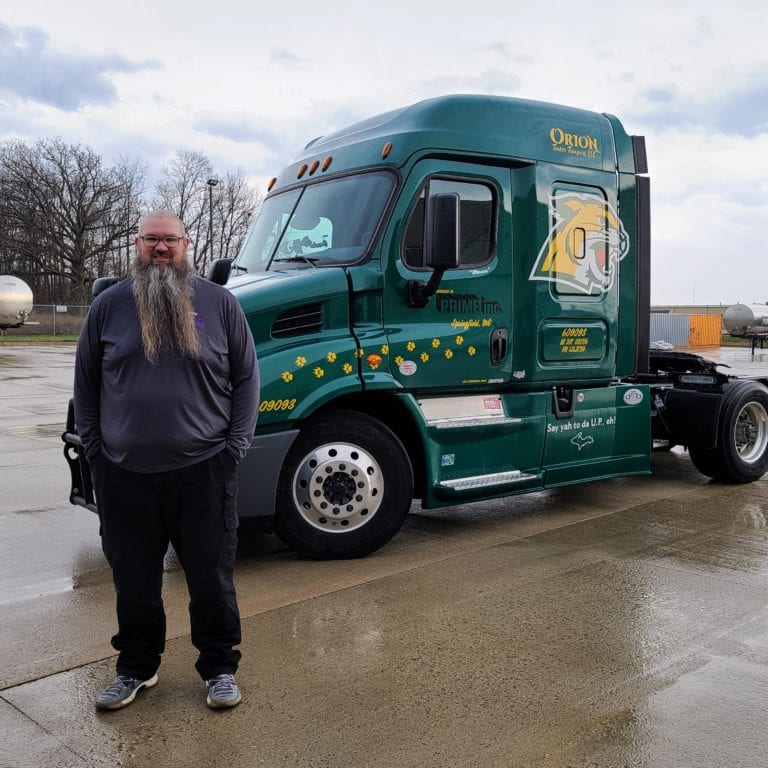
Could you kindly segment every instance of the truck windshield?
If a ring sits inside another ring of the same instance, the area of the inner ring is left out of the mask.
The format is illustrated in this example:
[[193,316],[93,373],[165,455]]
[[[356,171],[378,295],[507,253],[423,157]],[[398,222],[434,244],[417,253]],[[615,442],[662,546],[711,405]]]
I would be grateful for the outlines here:
[[382,171],[337,178],[312,184],[267,197],[234,264],[235,269],[252,272],[303,265],[324,266],[354,263],[362,259],[367,252],[394,188],[396,179],[393,173]]

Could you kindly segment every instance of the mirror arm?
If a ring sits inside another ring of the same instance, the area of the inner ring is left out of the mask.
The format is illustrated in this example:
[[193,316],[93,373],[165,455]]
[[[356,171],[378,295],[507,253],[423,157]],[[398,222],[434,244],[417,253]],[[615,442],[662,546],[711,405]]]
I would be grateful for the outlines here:
[[446,268],[435,268],[427,283],[415,280],[408,280],[408,306],[416,308],[422,308],[427,305],[431,296],[435,294]]

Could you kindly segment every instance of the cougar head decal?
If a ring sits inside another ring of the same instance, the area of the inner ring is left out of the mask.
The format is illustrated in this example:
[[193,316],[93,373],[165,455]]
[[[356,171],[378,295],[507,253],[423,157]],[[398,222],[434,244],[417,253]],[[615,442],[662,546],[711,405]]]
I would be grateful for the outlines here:
[[626,256],[629,248],[629,240],[621,221],[612,207],[597,195],[571,193],[562,193],[551,197],[551,206],[555,221],[547,240],[543,245],[530,275],[530,279],[553,282],[585,294],[597,294],[606,292],[611,288],[615,279],[618,262]]

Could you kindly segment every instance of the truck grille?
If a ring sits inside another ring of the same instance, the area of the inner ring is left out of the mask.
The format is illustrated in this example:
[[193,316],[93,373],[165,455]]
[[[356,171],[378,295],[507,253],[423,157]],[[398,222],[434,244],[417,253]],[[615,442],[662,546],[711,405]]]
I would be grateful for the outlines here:
[[323,308],[321,304],[317,303],[292,309],[283,313],[274,321],[271,332],[272,338],[282,338],[319,332],[322,328],[323,322]]

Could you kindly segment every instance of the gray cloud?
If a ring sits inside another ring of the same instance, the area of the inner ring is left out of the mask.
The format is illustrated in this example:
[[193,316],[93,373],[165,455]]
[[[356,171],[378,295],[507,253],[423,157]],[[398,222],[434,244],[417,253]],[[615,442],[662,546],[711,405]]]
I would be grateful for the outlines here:
[[269,57],[270,62],[279,65],[295,65],[301,63],[302,59],[289,50],[281,48],[276,48],[271,50]]
[[30,27],[14,29],[0,22],[0,92],[19,99],[50,105],[65,111],[74,111],[87,104],[110,104],[116,100],[116,89],[106,74],[119,72],[128,73],[161,66],[155,61],[133,62],[115,53],[99,55],[75,55],[58,53],[50,47],[50,37],[42,30]]
[[505,42],[496,41],[481,47],[481,50],[486,50],[503,58],[507,62],[530,65],[534,64],[535,60],[532,56],[518,53],[517,49]]
[[453,75],[442,75],[423,82],[419,88],[425,98],[443,94],[467,92],[472,93],[484,93],[494,95],[513,95],[518,92],[522,84],[520,77],[505,70],[495,69],[487,69],[480,72],[457,76]]
[[261,123],[257,123],[256,119],[252,116],[240,115],[232,115],[227,117],[201,118],[193,125],[196,130],[212,135],[228,139],[237,143],[258,143],[268,147],[281,143],[282,139],[281,135],[277,130],[273,130]]
[[[273,117],[241,113],[234,113],[229,115],[203,116],[194,122],[193,126],[195,130],[214,137],[223,138],[243,146],[241,164],[253,173],[262,172],[267,175],[290,163],[299,151],[317,132],[317,125],[308,117],[300,121],[292,120],[286,123],[277,120]],[[254,152],[255,145],[259,147],[260,152]]]
[[733,85],[724,93],[711,93],[702,98],[695,94],[689,94],[669,85],[651,87],[640,93],[640,100],[646,107],[634,110],[634,117],[660,130],[674,128],[685,130],[699,130],[748,138],[752,138],[768,132],[768,69],[737,85]]

